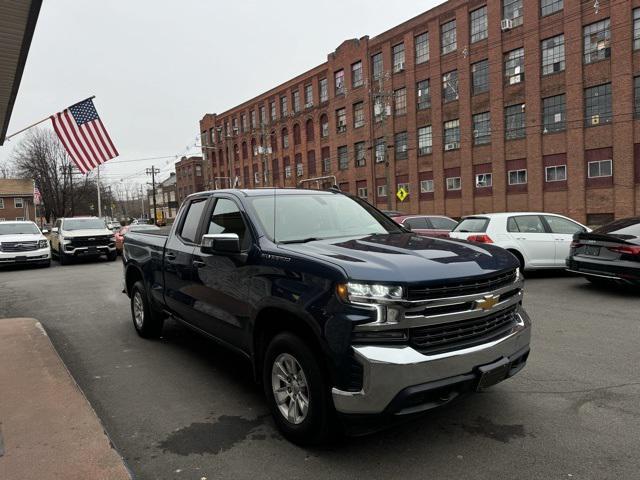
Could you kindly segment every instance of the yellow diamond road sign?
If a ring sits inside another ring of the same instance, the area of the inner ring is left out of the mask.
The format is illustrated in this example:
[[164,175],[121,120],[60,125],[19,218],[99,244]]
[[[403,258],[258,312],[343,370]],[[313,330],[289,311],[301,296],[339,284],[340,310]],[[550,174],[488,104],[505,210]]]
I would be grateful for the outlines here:
[[398,199],[402,202],[404,201],[409,194],[408,192],[405,188],[401,188],[397,191],[396,195]]

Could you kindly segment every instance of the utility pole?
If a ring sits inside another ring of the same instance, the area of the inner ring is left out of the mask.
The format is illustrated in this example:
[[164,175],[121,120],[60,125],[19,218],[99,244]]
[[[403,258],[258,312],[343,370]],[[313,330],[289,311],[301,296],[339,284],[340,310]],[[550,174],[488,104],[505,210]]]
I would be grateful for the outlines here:
[[[384,144],[383,161],[384,159],[387,194],[387,209],[392,210],[392,203],[391,170],[390,159],[387,150],[391,146],[388,145],[387,122],[387,116],[391,114],[391,102],[387,103],[388,99],[393,99],[393,92],[385,91],[384,82],[391,75],[387,72],[382,72],[378,77],[378,92],[372,92],[373,100],[373,108],[374,124],[379,117],[383,134]],[[375,138],[374,140],[374,159],[375,157]]]
[[155,226],[157,219],[156,194],[155,185],[155,175],[161,173],[159,172],[161,171],[153,166],[150,168],[146,169],[146,174],[149,175],[150,173],[152,180],[152,184],[153,206],[153,214],[154,216],[153,223]]
[[141,204],[141,218],[145,218],[146,214],[145,210],[144,197],[143,187],[144,186],[140,185]]

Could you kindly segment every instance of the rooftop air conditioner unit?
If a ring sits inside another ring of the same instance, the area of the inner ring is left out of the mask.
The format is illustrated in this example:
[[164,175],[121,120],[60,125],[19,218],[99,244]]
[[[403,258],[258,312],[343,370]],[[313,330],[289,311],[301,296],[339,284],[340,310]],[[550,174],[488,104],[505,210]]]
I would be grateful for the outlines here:
[[513,27],[513,20],[511,19],[503,19],[501,22],[501,30],[503,31],[507,31],[512,29]]
[[453,142],[445,144],[445,151],[449,151],[454,150],[459,148],[459,142]]

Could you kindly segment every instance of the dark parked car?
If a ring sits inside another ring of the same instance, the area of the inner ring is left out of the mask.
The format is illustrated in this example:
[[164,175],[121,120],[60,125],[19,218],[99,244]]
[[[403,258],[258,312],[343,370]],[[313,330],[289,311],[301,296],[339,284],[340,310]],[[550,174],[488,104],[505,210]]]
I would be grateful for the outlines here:
[[392,216],[392,219],[399,224],[409,229],[416,234],[423,236],[448,238],[449,234],[458,223],[449,217],[433,215],[401,215],[397,216]]
[[499,247],[423,237],[408,232],[365,201],[336,191],[284,190],[222,190],[193,194],[185,200],[169,233],[128,231],[124,241],[125,283],[136,331],[143,337],[158,337],[168,316],[240,353],[251,362],[257,380],[261,382],[275,423],[287,438],[300,443],[326,442],[337,424],[336,419],[404,417],[444,405],[465,393],[483,389],[517,374],[524,366],[529,354],[530,320],[522,306],[522,282],[515,257]]
[[567,269],[572,272],[579,273],[594,283],[609,283],[614,282],[628,284],[640,285],[640,217],[617,220],[590,233],[578,233],[574,237],[569,258],[567,260]]

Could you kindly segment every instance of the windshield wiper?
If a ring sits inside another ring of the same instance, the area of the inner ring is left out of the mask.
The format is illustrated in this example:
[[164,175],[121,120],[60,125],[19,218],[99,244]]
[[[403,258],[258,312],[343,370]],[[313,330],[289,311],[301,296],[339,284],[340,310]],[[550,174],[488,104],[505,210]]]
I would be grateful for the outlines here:
[[277,243],[284,244],[297,244],[306,243],[314,241],[323,240],[322,238],[314,237],[309,237],[307,238],[295,240],[291,240],[281,241]]

